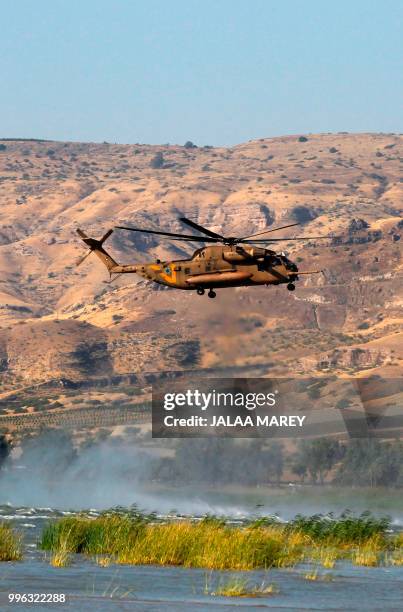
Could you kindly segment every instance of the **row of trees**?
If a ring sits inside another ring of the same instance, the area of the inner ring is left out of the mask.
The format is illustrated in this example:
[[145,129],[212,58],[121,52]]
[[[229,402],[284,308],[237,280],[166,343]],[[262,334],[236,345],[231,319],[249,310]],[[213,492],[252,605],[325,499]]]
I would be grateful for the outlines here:
[[398,440],[391,442],[380,441],[376,439],[355,439],[345,442],[329,439],[299,440],[296,451],[287,454],[282,443],[277,441],[224,439],[220,438],[208,438],[204,439],[181,440],[177,443],[175,457],[157,462],[153,470],[153,477],[159,480],[181,483],[194,483],[229,484],[234,483],[254,485],[268,483],[280,483],[286,470],[296,476],[301,483],[323,484],[327,482],[347,486],[384,486],[403,487],[403,442]]
[[206,438],[204,439],[183,439],[178,441],[174,457],[158,461],[154,467],[153,477],[164,482],[173,482],[177,484],[195,484],[199,483],[218,484],[249,484],[254,485],[270,481],[279,482],[283,471],[283,455],[281,443],[273,442],[266,446],[263,440],[255,440],[246,442],[233,439],[215,438]]
[[[83,457],[93,457],[87,464],[93,467],[100,459],[108,461],[116,455],[115,463],[123,462],[125,471],[129,474],[133,469],[139,477],[138,466],[141,462],[141,479],[180,484],[233,484],[254,485],[280,482],[290,478],[290,473],[302,483],[322,484],[327,483],[344,486],[380,486],[403,487],[403,442],[399,440],[391,441],[382,441],[375,439],[352,439],[346,442],[329,439],[300,440],[292,453],[286,450],[282,442],[264,439],[248,439],[215,438],[170,440],[166,446],[174,451],[171,456],[150,455],[144,446],[144,437],[138,437],[139,431],[134,428],[127,437],[110,437],[108,430],[100,430],[95,438],[90,438],[77,448],[70,433],[60,430],[51,430],[23,440],[19,463],[29,465],[31,470],[37,466],[44,477],[47,470],[52,478],[63,473]],[[10,455],[11,445],[4,436],[0,436],[0,469]],[[111,452],[109,455],[101,456],[106,444]]]
[[361,438],[353,439],[346,443],[328,439],[321,439],[310,441],[302,440],[299,444],[297,452],[291,457],[291,470],[303,481],[308,477],[311,482],[323,484],[325,477],[332,471],[331,483],[350,486],[388,486],[403,487],[403,442],[399,440],[388,442],[375,439]]

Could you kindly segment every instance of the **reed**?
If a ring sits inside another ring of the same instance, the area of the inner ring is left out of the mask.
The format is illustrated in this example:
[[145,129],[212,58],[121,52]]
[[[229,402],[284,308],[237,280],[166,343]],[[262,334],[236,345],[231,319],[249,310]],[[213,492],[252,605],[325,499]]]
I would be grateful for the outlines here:
[[279,592],[278,588],[273,584],[267,584],[263,581],[260,585],[253,584],[247,579],[243,577],[238,577],[236,576],[220,582],[214,591],[207,593],[212,596],[231,597],[249,597],[247,598],[263,597],[275,594]]
[[355,564],[372,565],[384,563],[387,551],[394,554],[389,556],[398,565],[400,557],[398,553],[403,547],[403,538],[391,538],[387,531],[389,524],[383,519],[376,519],[366,514],[356,518],[344,514],[339,520],[331,517],[298,517],[292,522],[285,524],[270,520],[266,522],[260,520],[237,526],[227,524],[225,520],[208,517],[201,521],[181,520],[174,522],[159,522],[152,517],[139,514],[133,516],[122,513],[108,513],[95,518],[85,515],[63,518],[47,526],[42,535],[41,548],[54,552],[81,553],[95,557],[97,563],[146,564],[198,567],[215,570],[246,570],[291,567],[303,562],[312,562],[328,569],[333,568],[338,558],[349,559]]
[[320,574],[317,568],[315,568],[304,574],[304,579],[310,581],[314,581],[329,582],[333,580],[333,576],[332,575],[328,573],[324,574]]
[[21,540],[21,536],[7,523],[2,522],[0,525],[0,561],[16,561],[22,559]]
[[352,515],[351,511],[345,510],[337,519],[333,514],[325,515],[318,514],[308,517],[297,515],[291,522],[287,524],[287,530],[300,532],[310,537],[317,542],[325,542],[330,545],[349,546],[356,544],[361,544],[375,537],[385,539],[387,530],[390,526],[390,520],[387,516],[379,518],[372,516],[370,512],[365,512],[357,517]]

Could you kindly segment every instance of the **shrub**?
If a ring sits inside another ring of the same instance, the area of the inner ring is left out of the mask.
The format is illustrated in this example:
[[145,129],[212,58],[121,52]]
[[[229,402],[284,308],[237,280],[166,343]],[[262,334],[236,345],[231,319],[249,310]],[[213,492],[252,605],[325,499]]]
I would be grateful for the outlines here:
[[164,164],[164,158],[162,153],[158,152],[151,160],[150,163],[150,167],[154,169],[158,169],[163,168]]
[[317,214],[313,210],[306,206],[300,205],[294,207],[292,211],[292,215],[297,222],[302,224],[310,221],[316,218]]
[[308,138],[304,136],[300,136],[298,139],[299,142],[307,142],[308,140]]

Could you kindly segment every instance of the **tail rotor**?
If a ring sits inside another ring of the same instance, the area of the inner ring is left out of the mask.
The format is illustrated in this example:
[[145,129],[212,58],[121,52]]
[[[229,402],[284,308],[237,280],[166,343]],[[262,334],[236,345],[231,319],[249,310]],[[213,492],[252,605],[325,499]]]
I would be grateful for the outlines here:
[[81,257],[75,262],[77,267],[81,265],[94,250],[103,251],[102,247],[103,243],[107,240],[114,230],[112,229],[108,230],[100,240],[88,237],[80,228],[77,228],[77,233],[83,241],[90,249]]

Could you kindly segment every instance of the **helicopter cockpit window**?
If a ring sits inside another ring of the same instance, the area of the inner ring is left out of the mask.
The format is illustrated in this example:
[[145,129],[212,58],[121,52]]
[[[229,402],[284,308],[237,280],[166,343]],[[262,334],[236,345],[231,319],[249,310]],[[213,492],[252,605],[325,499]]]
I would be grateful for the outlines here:
[[185,268],[184,272],[186,273],[184,274],[190,274],[190,268]]

